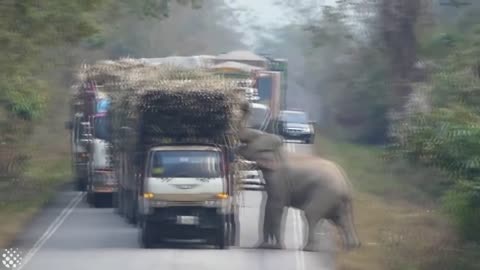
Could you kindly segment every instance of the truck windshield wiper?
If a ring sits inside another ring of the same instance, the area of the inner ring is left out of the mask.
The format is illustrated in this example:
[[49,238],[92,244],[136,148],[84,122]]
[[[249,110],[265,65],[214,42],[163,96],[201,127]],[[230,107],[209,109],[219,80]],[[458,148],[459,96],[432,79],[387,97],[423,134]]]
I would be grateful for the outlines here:
[[195,177],[187,174],[177,174],[172,176],[173,177]]

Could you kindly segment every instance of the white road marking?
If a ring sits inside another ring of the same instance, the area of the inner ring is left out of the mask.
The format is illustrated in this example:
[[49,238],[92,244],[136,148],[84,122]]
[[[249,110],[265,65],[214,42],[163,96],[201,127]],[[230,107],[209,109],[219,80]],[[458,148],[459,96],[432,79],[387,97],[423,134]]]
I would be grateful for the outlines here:
[[74,209],[81,201],[86,193],[82,192],[75,196],[50,225],[41,237],[37,241],[34,245],[29,251],[22,262],[18,269],[19,270],[23,269],[33,257],[41,248],[45,243],[56,231],[62,225],[65,220],[71,213]]
[[[300,211],[292,209],[293,215],[293,220],[294,234],[293,232],[294,240],[293,238],[294,246],[297,250],[295,251],[296,269],[299,270],[304,270],[305,268],[305,260],[303,250],[303,240],[304,236],[302,227],[301,216]],[[292,143],[287,143],[287,151],[290,152],[296,152],[296,145]]]

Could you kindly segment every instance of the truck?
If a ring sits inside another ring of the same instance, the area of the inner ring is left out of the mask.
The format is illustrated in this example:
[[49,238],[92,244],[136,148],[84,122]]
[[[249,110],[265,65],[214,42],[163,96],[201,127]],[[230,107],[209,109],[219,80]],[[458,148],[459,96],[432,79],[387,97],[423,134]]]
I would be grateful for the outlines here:
[[288,79],[288,62],[286,59],[278,58],[271,58],[267,57],[268,60],[269,58],[269,70],[272,71],[276,71],[280,72],[281,79],[280,90],[280,110],[285,110],[287,107],[287,101]]
[[238,191],[239,167],[234,150],[238,143],[234,130],[240,125],[240,106],[246,102],[243,97],[228,80],[209,76],[208,72],[201,71],[171,70],[160,64],[149,64],[144,58],[142,62],[130,59],[122,64],[117,70],[115,64],[96,75],[108,78],[121,78],[122,87],[118,82],[106,82],[105,88],[117,93],[108,112],[109,125],[112,147],[111,153],[119,183],[117,207],[119,212],[128,222],[138,225],[140,245],[145,248],[151,248],[160,243],[179,240],[201,240],[218,248],[223,249],[235,244],[238,219],[238,209],[237,196]]
[[70,119],[64,124],[69,131],[70,139],[71,167],[76,190],[85,191],[87,184],[88,178],[89,154],[88,156],[87,146],[89,138],[88,139],[85,132],[88,128],[88,116],[86,116],[82,109],[82,105],[81,100],[72,97],[70,104]]
[[250,101],[268,106],[271,113],[272,119],[276,119],[282,109],[286,108],[287,73],[288,63],[286,59],[273,58],[268,56],[260,56],[248,51],[235,51],[220,55],[213,59],[215,64],[209,68],[228,77],[237,78],[240,80],[248,80],[253,81],[250,92],[255,92],[256,99]]
[[259,97],[258,101],[256,103],[262,104],[268,107],[269,113],[269,117],[268,126],[266,131],[272,133],[277,134],[278,132],[275,119],[277,119],[281,110],[281,88],[280,90],[281,79],[280,72],[266,70],[262,70],[255,72],[255,88],[257,89]]
[[98,89],[94,81],[89,81],[75,86],[76,90],[71,103],[72,107],[72,120],[67,124],[71,130],[71,136],[72,156],[74,172],[78,189],[87,192],[87,202],[95,207],[99,207],[102,201],[105,197],[110,198],[109,202],[112,202],[112,198],[117,188],[117,181],[114,175],[112,166],[107,152],[109,147],[108,138],[109,134],[107,129],[106,114],[109,104],[109,98],[105,93]]

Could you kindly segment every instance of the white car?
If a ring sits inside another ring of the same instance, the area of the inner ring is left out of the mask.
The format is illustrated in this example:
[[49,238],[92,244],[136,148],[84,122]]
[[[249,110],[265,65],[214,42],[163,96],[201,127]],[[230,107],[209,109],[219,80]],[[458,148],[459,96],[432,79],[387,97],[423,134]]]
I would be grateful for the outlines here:
[[241,161],[246,163],[248,167],[248,169],[240,171],[242,184],[241,189],[244,190],[263,190],[264,188],[265,182],[261,171],[256,168],[255,162],[251,161],[243,160]]
[[[255,162],[241,159],[241,163],[243,163],[243,168],[240,172],[242,180],[242,190],[264,190],[265,182],[261,171],[257,167]],[[271,117],[271,113],[269,107],[263,104],[252,102],[254,103],[250,103],[251,107],[251,115],[247,125],[252,128],[264,131],[266,130]]]

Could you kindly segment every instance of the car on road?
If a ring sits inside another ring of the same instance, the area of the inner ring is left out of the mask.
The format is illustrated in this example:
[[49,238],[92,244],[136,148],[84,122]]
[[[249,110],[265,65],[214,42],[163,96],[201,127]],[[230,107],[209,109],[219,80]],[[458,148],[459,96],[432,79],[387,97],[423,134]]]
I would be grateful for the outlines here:
[[282,110],[279,114],[277,121],[278,132],[280,136],[287,140],[300,140],[308,144],[312,144],[314,141],[315,132],[314,131],[313,121],[310,120],[308,115],[306,112],[298,110]]
[[241,187],[242,190],[256,191],[260,191],[264,190],[265,184],[265,180],[264,180],[262,172],[256,167],[256,162],[247,160],[241,160],[241,162],[243,162],[246,166],[248,168],[239,172],[242,180]]

